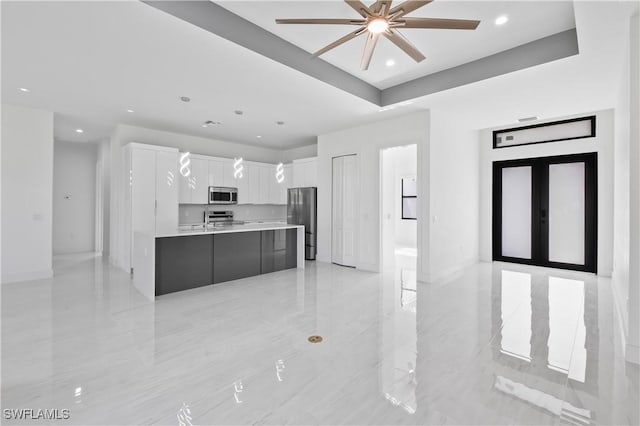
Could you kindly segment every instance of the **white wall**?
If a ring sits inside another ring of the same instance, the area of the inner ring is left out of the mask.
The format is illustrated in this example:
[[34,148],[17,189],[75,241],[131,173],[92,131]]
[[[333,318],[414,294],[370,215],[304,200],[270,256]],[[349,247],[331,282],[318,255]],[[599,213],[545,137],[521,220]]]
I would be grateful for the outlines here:
[[2,248],[2,283],[48,277],[52,275],[52,192],[53,170],[53,112],[6,105],[2,105],[2,112]]
[[626,359],[637,364],[640,364],[640,127],[639,123],[640,111],[640,54],[640,19],[638,14],[631,18],[630,33],[630,71],[629,75],[630,99],[630,215],[629,283],[628,288],[628,332],[626,352]]
[[283,151],[281,162],[286,163],[291,162],[294,160],[305,158],[313,157],[317,157],[317,144],[310,145]]
[[423,221],[430,237],[429,242],[428,259],[423,259],[425,275],[422,280],[431,281],[438,280],[478,261],[479,216],[478,212],[479,198],[478,176],[479,172],[479,154],[478,131],[465,122],[465,117],[460,115],[456,109],[431,109],[431,129],[429,147],[429,196],[427,208]]
[[384,191],[383,200],[383,217],[382,224],[384,233],[387,226],[391,227],[392,233],[392,238],[387,240],[396,246],[407,247],[417,247],[417,221],[413,220],[402,220],[402,198],[401,183],[402,179],[407,177],[416,176],[417,172],[417,145],[408,145],[410,146],[396,147],[389,149],[383,151],[383,164],[384,162],[382,181],[382,186],[388,190]]
[[102,203],[102,250],[103,256],[108,256],[110,252],[110,210],[111,164],[110,139],[99,141],[98,150],[98,161],[101,165],[102,173],[102,194],[103,198]]
[[481,156],[480,169],[480,260],[485,261],[492,261],[492,162],[520,158],[529,158],[592,152],[598,152],[598,237],[597,269],[599,275],[611,276],[613,255],[613,161],[614,120],[612,110],[594,112],[586,112],[568,117],[561,117],[547,121],[591,115],[596,114],[596,137],[558,142],[519,146],[499,149],[492,149],[492,128],[480,131]]
[[[358,155],[359,175],[357,209],[356,215],[358,224],[356,243],[356,268],[375,271],[380,270],[381,255],[380,250],[380,233],[381,229],[380,206],[380,149],[395,146],[417,144],[418,180],[418,191],[419,197],[428,191],[421,183],[421,176],[428,168],[426,163],[420,157],[428,141],[429,133],[429,111],[419,111],[396,118],[381,121],[324,135],[318,136],[318,261],[331,262],[331,207],[332,157],[353,154]],[[419,238],[418,243],[419,255],[422,242]]]
[[386,147],[416,144],[418,200],[417,245],[418,252],[417,273],[418,280],[429,282],[439,280],[478,260],[478,205],[479,189],[477,179],[479,171],[478,132],[463,123],[454,110],[435,109],[407,114],[400,117],[321,136],[318,141],[318,260],[331,261],[331,157],[357,153],[359,166],[359,191],[358,208],[359,232],[356,267],[377,272],[380,268],[380,157],[379,150]]
[[54,145],[53,188],[53,254],[62,254],[94,251],[95,231],[96,174],[97,149],[94,144],[55,141]]

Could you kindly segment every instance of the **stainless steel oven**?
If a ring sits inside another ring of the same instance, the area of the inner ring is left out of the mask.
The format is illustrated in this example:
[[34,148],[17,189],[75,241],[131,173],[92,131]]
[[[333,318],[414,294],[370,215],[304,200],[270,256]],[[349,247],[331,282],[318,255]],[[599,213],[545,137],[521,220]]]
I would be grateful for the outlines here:
[[210,186],[209,191],[208,204],[237,204],[237,188],[231,187],[220,187]]

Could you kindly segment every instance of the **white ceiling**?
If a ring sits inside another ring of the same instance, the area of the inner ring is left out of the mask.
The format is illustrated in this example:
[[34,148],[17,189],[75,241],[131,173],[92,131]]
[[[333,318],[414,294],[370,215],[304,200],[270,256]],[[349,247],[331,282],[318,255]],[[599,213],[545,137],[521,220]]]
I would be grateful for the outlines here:
[[[406,16],[481,20],[480,26],[474,31],[459,30],[413,29],[399,30],[428,58],[418,64],[384,37],[376,48],[371,65],[365,72],[359,68],[366,37],[361,36],[342,45],[321,56],[324,60],[377,87],[383,89],[429,74],[479,59],[501,51],[575,27],[573,1],[482,1],[437,0]],[[336,25],[279,25],[275,23],[275,18],[361,18],[356,12],[342,1],[251,1],[225,0],[216,3],[299,47],[312,53],[354,30],[354,26]],[[495,19],[503,14],[509,17],[508,23],[499,27],[494,24]],[[394,67],[388,67],[384,64],[389,58],[395,61]],[[400,4],[402,0],[395,0],[392,5]],[[374,2],[364,0],[367,7]]]
[[[55,137],[62,140],[89,141],[108,136],[115,125],[122,123],[272,148],[285,149],[313,143],[317,135],[425,108],[448,109],[475,128],[512,123],[519,117],[536,115],[545,118],[614,106],[616,85],[620,80],[624,48],[625,24],[638,2],[575,2],[575,15],[580,47],[579,55],[416,99],[383,111],[377,106],[139,2],[12,2],[2,1],[2,102],[56,111]],[[206,120],[222,121],[223,125],[205,129],[199,126]],[[191,96],[191,103],[182,103],[177,98],[182,95]],[[470,16],[447,12],[446,17],[475,18]],[[456,47],[455,52],[465,55],[476,54]],[[508,29],[510,41],[519,31]],[[18,87],[29,87],[30,93],[19,92]],[[237,109],[245,110],[239,117],[232,112]],[[477,2],[487,9],[492,2]],[[287,122],[284,126],[276,126],[278,119]],[[79,126],[86,131],[81,134],[74,132]],[[444,62],[446,58],[434,54],[434,58]],[[342,8],[342,4],[331,2],[332,7]],[[449,0],[437,0],[453,7]],[[529,23],[530,28],[545,23]]]
[[[357,122],[378,111],[379,107],[257,54],[140,2],[2,2],[2,102],[56,111],[55,136],[60,140],[85,141],[108,136],[117,122],[274,148],[290,148],[314,143],[316,135]],[[221,121],[222,125],[205,129],[200,126],[206,120]],[[183,103],[178,98],[183,95],[191,97],[191,103]],[[19,92],[20,87],[30,88],[30,93]],[[233,110],[244,110],[243,116],[235,115]],[[86,132],[77,134],[75,128],[83,128]],[[286,125],[278,126],[276,121],[284,121]]]

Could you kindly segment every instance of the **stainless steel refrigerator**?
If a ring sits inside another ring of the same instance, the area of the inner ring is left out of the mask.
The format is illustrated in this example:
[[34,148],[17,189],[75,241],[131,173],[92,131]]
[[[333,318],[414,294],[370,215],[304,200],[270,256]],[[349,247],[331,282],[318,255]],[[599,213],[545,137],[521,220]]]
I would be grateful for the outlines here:
[[304,188],[292,188],[288,189],[287,200],[287,224],[305,225],[305,259],[310,260],[315,260],[316,256],[317,215],[317,187],[306,187]]

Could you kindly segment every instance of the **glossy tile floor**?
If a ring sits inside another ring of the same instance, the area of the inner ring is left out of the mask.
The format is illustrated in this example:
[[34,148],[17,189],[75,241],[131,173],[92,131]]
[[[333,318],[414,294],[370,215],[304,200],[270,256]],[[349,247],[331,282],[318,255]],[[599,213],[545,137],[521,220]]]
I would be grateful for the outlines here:
[[[57,258],[54,279],[2,285],[2,408],[70,408],[70,418],[56,423],[75,424],[567,424],[638,424],[638,368],[623,361],[619,331],[608,280],[584,274],[506,264],[478,264],[448,280],[433,284],[415,283],[415,257],[399,256],[395,270],[379,275],[322,263],[309,262],[305,271],[291,270],[160,297],[155,304],[148,303],[131,287],[128,275],[105,265],[99,257]],[[324,337],[323,343],[311,344],[306,338],[314,333]]]

